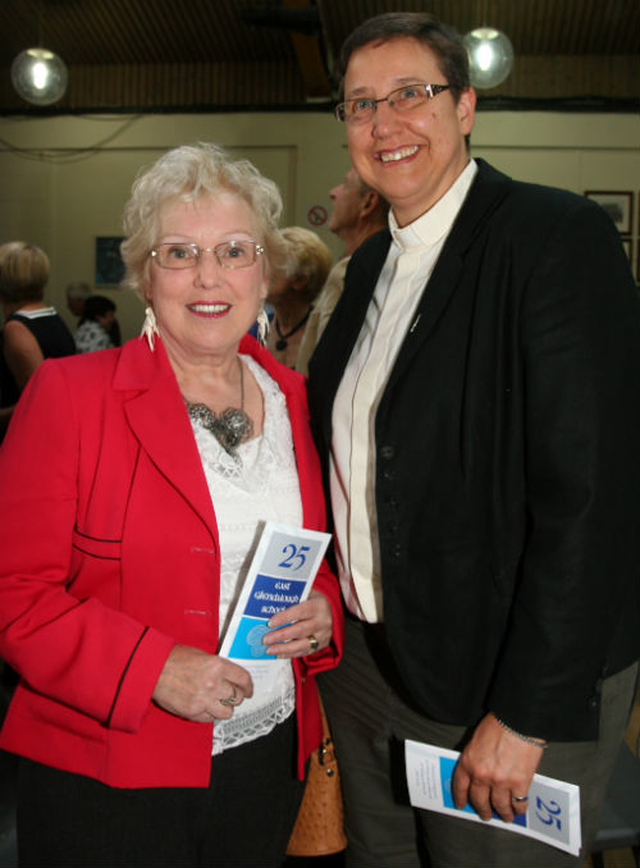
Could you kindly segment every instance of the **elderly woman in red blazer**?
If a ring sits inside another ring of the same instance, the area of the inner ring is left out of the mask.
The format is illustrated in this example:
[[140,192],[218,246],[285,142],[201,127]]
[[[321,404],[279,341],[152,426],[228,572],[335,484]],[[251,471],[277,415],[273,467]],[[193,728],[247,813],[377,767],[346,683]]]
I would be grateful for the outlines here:
[[325,521],[318,462],[310,436],[303,378],[274,361],[246,332],[261,311],[268,283],[281,251],[276,225],[281,206],[277,188],[245,161],[231,162],[217,146],[199,145],[171,150],[137,180],[125,212],[127,281],[148,303],[143,336],[119,349],[43,364],[25,391],[0,455],[0,655],[22,675],[5,722],[0,746],[22,756],[19,786],[18,830],[21,865],[280,865],[297,810],[306,759],[320,741],[321,727],[314,675],[336,665],[341,651],[342,619],[335,580],[323,563],[309,599],[273,617],[264,643],[280,661],[276,688],[266,691],[243,667],[216,654],[263,522],[269,519],[322,531]]

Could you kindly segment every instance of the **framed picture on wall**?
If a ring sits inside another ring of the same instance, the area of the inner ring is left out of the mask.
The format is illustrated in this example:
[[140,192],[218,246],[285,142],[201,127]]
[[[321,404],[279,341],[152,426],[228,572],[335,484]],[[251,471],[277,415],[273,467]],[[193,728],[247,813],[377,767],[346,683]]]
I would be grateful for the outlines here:
[[95,255],[95,285],[102,285],[117,286],[124,276],[125,269],[120,254],[120,247],[123,237],[105,236],[100,236],[96,238]]
[[632,208],[633,196],[632,192],[622,191],[585,191],[585,196],[595,201],[610,215],[620,234],[627,235],[631,233],[632,229]]
[[631,262],[632,258],[632,240],[633,239],[629,238],[622,239],[622,244],[625,251],[630,262]]

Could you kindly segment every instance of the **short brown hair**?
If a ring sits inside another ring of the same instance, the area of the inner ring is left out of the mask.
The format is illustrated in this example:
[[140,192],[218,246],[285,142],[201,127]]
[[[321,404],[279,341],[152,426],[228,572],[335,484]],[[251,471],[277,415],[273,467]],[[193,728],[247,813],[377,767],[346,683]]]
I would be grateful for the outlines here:
[[49,260],[45,252],[40,248],[22,241],[14,241],[0,245],[0,299],[5,302],[12,303],[18,303],[42,300],[50,272]]
[[344,99],[344,78],[350,57],[357,50],[372,43],[382,44],[398,38],[412,38],[426,46],[435,54],[440,69],[450,89],[454,102],[458,103],[461,93],[470,87],[469,66],[468,55],[462,39],[455,29],[442,23],[434,16],[428,13],[398,12],[389,12],[378,15],[363,22],[348,36],[342,46],[339,66],[340,78],[340,99]]

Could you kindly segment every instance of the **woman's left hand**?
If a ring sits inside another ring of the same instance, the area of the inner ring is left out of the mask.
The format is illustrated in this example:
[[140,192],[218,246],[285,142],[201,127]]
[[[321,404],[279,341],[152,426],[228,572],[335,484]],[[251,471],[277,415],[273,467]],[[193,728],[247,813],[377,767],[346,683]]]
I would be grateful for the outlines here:
[[544,742],[537,746],[524,741],[504,728],[492,713],[488,713],[479,723],[471,739],[462,752],[456,767],[453,780],[453,794],[456,807],[461,810],[469,801],[483,820],[491,820],[493,810],[507,823],[513,822],[515,814],[524,814],[527,808],[529,787],[542,757]]
[[263,640],[269,655],[284,659],[307,656],[322,650],[330,644],[332,633],[332,613],[328,600],[321,592],[312,590],[307,600],[291,607],[275,615],[269,620],[268,625],[272,632],[267,633]]

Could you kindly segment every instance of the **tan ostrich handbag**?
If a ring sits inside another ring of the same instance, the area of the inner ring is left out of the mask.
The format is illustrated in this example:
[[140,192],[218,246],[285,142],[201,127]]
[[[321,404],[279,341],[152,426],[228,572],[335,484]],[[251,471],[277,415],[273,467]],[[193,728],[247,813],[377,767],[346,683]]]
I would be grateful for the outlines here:
[[299,857],[329,855],[345,849],[347,842],[343,827],[343,808],[339,773],[335,750],[322,704],[321,705],[323,734],[320,746],[310,757],[308,775],[303,798],[292,834],[286,851],[289,856]]

